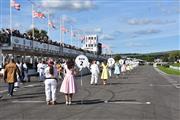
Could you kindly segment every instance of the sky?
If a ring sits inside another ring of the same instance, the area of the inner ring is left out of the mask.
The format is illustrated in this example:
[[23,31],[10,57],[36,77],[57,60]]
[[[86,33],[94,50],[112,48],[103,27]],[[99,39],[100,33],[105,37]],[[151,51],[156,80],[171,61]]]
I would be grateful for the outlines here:
[[[31,1],[35,4],[33,8],[37,11],[41,11],[47,15],[49,10],[50,15],[49,19],[55,23],[56,29],[49,28],[49,34],[50,38],[54,41],[59,41],[62,37],[65,43],[74,45],[78,47],[81,47],[83,43],[79,40],[80,36],[88,34],[97,34],[100,42],[108,47],[103,50],[106,51],[112,51],[112,53],[146,53],[166,51],[175,50],[180,50],[180,0],[16,0],[17,3],[21,4],[21,9],[22,10],[18,11],[12,8],[12,28],[18,29],[22,32],[26,31],[32,27],[32,6]],[[10,27],[10,17],[9,0],[0,0],[0,28],[6,28]],[[39,29],[48,30],[48,18],[41,19],[33,18],[34,26]],[[61,17],[64,22],[64,26],[70,31],[74,31],[79,33],[79,37],[71,37],[70,33],[66,33],[61,37],[59,26],[63,23],[59,21]]]

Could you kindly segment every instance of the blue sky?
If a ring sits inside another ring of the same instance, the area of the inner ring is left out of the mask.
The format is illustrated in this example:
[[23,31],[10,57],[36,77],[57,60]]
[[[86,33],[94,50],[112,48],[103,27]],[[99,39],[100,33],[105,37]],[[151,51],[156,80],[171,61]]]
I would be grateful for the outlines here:
[[[41,5],[41,8],[35,7],[35,10],[43,11],[45,14],[48,9],[50,12],[50,18],[55,24],[57,28],[60,26],[60,17],[63,17],[66,26],[69,30],[71,25],[73,30],[78,30],[80,34],[98,34],[100,42],[109,46],[113,53],[146,53],[163,51],[176,50],[180,50],[180,19],[179,21],[180,13],[180,0],[31,0],[37,5]],[[15,0],[21,4],[21,10],[19,11],[12,9],[12,27],[18,29],[19,29],[23,32],[27,30],[31,27],[32,23],[31,12],[32,9],[31,4],[28,0]],[[9,27],[9,0],[0,0],[1,6],[0,12],[1,18],[1,27],[5,28]],[[34,23],[36,28],[48,30],[47,19],[34,19]],[[64,43],[72,44],[78,46],[82,46],[82,43],[76,38],[71,39],[70,34],[64,34]],[[49,35],[52,40],[60,41],[60,33],[59,29],[50,29]]]

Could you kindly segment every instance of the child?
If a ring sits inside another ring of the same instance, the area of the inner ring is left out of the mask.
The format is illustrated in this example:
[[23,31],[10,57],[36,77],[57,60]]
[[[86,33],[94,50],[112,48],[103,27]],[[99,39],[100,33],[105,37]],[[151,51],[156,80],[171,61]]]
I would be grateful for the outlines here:
[[75,70],[74,68],[75,64],[72,60],[68,60],[70,61],[67,61],[65,67],[66,73],[61,86],[60,91],[61,92],[65,94],[65,101],[66,105],[70,105],[72,102],[72,97],[74,93],[75,95],[76,89],[74,78]]

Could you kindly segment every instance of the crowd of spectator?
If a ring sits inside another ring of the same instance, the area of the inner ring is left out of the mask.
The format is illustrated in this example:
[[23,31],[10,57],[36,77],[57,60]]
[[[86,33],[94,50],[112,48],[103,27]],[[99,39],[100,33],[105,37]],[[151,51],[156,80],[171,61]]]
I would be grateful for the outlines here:
[[68,48],[77,50],[86,52],[90,53],[94,53],[93,52],[86,50],[80,49],[82,48],[77,48],[76,46],[68,45],[70,44],[61,43],[56,41],[52,41],[47,35],[39,35],[39,37],[34,37],[30,34],[26,33],[20,33],[20,31],[15,29],[11,30],[7,28],[8,29],[1,29],[0,32],[0,46],[3,43],[10,43],[10,36],[13,36],[23,38],[30,40],[37,41],[43,43],[45,43],[57,46],[62,46]]

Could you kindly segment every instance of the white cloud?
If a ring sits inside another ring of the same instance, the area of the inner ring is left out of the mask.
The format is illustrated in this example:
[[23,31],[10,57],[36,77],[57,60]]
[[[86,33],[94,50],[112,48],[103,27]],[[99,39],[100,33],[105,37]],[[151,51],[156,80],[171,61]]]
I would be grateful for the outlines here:
[[161,32],[160,30],[154,29],[147,29],[149,30],[145,30],[135,31],[134,34],[139,35],[144,35],[153,34],[157,34]]
[[145,18],[144,19],[140,19],[132,18],[134,19],[130,19],[126,22],[130,25],[142,25],[155,24],[168,24],[177,22],[174,20],[169,21],[171,20],[164,20],[163,21],[161,20],[156,19],[156,20],[151,19],[153,20]]
[[99,36],[99,39],[102,40],[114,40],[114,37],[108,34],[103,34]]
[[92,1],[93,0],[41,0],[42,4],[42,6],[50,9],[55,9],[68,10],[72,10],[79,11],[92,9],[95,5],[94,4]]
[[102,33],[102,31],[103,33],[102,28],[95,28],[93,31],[96,33]]
[[62,18],[65,23],[71,23],[69,24],[73,23],[76,23],[78,21],[74,18],[70,17],[66,15],[63,15]]
[[102,28],[98,27],[96,28],[92,28],[82,29],[80,30],[87,34],[101,34],[103,32]]
[[135,42],[128,42],[127,44],[126,42],[126,47],[127,47],[133,48],[131,47],[135,48],[143,47],[147,47],[151,46],[146,44]]

